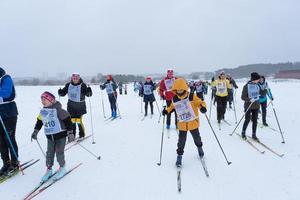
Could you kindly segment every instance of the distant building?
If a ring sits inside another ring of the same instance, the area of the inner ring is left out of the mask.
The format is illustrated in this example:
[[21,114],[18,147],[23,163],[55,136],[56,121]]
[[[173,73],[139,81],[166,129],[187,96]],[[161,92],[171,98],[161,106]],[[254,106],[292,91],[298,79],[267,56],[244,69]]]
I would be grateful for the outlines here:
[[279,71],[279,72],[275,74],[275,78],[280,79],[300,79],[300,70],[286,70],[282,71]]

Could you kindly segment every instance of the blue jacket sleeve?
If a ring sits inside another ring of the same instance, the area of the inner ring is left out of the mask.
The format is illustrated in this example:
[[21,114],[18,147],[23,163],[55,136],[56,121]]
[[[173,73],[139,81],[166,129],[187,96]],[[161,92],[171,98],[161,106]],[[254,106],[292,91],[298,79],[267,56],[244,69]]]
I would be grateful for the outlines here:
[[2,87],[0,87],[0,97],[5,98],[7,98],[11,96],[13,88],[13,82],[10,76],[5,76],[7,77],[3,77],[2,83]]

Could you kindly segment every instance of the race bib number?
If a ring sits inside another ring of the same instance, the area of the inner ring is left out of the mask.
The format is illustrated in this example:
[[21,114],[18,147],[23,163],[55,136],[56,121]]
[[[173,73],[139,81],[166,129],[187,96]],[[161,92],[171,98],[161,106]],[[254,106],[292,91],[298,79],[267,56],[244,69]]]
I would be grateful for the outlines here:
[[202,85],[198,85],[197,87],[196,85],[196,92],[199,93],[203,92],[203,86]]
[[173,84],[175,80],[174,78],[170,79],[165,79],[164,81],[166,88],[167,91],[171,91],[172,89]]
[[40,115],[42,116],[42,119],[44,127],[44,131],[46,135],[52,135],[58,133],[62,131],[60,123],[58,118],[57,111],[56,109],[49,109],[45,108],[40,111]]
[[111,83],[107,83],[106,86],[106,90],[107,94],[112,94],[113,92],[113,87]]
[[73,86],[75,85],[70,84],[68,90],[68,96],[69,100],[76,102],[80,102],[81,92],[81,85]]
[[217,93],[221,94],[225,94],[227,90],[226,85],[226,83],[224,82],[218,82],[216,87],[217,89]]
[[260,96],[260,89],[258,85],[259,84],[248,84],[248,97],[251,98],[256,98]]
[[196,119],[194,111],[188,98],[174,103],[176,112],[178,117],[178,120],[181,122],[187,122],[192,121]]
[[152,85],[144,85],[144,89],[143,87],[144,91],[144,95],[151,95],[153,93],[152,89]]

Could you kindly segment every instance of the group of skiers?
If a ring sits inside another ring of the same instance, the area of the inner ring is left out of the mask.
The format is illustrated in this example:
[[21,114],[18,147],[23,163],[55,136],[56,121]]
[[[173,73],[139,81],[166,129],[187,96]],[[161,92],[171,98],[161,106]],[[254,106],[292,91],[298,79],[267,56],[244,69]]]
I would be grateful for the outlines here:
[[[66,174],[64,152],[66,141],[73,142],[76,137],[76,128],[78,125],[79,133],[79,140],[86,137],[85,129],[82,119],[83,115],[87,113],[85,99],[93,95],[92,89],[82,79],[78,73],[73,73],[70,82],[66,83],[64,87],[58,90],[58,95],[62,97],[68,95],[67,111],[63,109],[61,103],[55,99],[55,95],[47,91],[41,93],[41,102],[43,107],[40,111],[32,134],[30,139],[37,140],[38,133],[44,126],[44,132],[47,138],[46,172],[42,179],[43,182],[50,178],[53,174],[53,167],[55,154],[60,167],[54,176],[57,180]],[[204,157],[203,145],[199,130],[200,120],[199,115],[199,111],[204,114],[208,111],[204,99],[204,95],[208,93],[207,82],[198,81],[189,84],[185,79],[174,76],[174,71],[169,68],[165,77],[156,85],[150,76],[146,78],[144,83],[135,84],[135,90],[139,91],[139,96],[142,97],[145,104],[145,111],[144,115],[148,116],[148,105],[150,105],[150,114],[154,115],[153,102],[156,101],[154,93],[157,88],[160,98],[165,101],[165,106],[162,110],[162,114],[166,119],[166,128],[170,130],[171,122],[171,114],[174,113],[175,117],[174,123],[179,132],[177,147],[177,156],[176,165],[181,166],[187,134],[190,130],[200,158]],[[19,167],[18,154],[18,147],[15,138],[16,127],[18,111],[15,101],[15,88],[11,77],[0,67],[0,149],[3,166],[0,171],[0,175]],[[267,96],[273,101],[272,93],[264,77],[253,71],[250,81],[243,87],[242,98],[244,102],[245,119],[242,131],[242,137],[246,139],[246,129],[251,119],[252,121],[252,138],[258,140],[256,133],[258,115],[260,107],[262,108],[262,120],[264,125],[267,126],[266,118]],[[238,88],[235,82],[230,76],[226,76],[225,72],[221,72],[216,80],[212,81],[211,86],[213,96],[217,103],[217,119],[218,123],[225,119],[227,104],[229,101],[229,109],[234,101],[234,89]],[[106,90],[110,104],[112,118],[118,118],[117,95],[118,86],[111,75],[107,75],[106,82],[100,85],[100,90]]]

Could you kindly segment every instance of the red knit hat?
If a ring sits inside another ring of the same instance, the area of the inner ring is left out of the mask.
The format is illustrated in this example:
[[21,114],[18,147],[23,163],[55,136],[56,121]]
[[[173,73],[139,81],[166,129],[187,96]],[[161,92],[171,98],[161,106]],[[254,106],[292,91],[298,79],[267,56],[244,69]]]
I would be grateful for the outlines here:
[[52,103],[55,103],[56,102],[55,97],[53,94],[47,91],[46,90],[43,94],[42,92],[41,98],[42,98],[46,99]]

